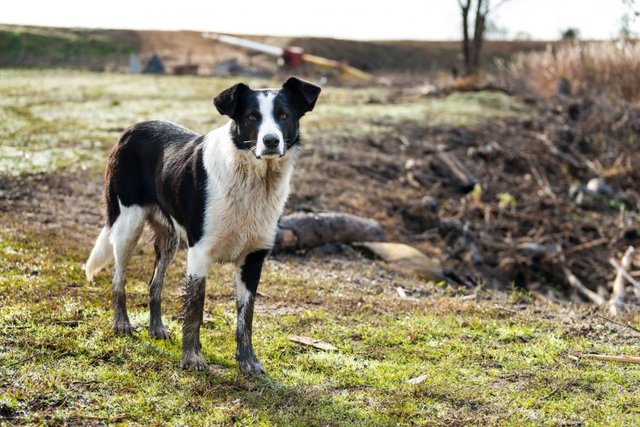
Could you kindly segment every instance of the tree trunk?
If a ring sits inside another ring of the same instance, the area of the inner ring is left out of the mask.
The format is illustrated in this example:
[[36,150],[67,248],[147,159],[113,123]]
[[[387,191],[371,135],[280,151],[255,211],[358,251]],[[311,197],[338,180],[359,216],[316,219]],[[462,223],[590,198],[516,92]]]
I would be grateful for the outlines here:
[[462,20],[463,38],[462,43],[463,59],[464,71],[465,75],[472,75],[470,63],[471,58],[470,55],[470,48],[469,25],[468,18],[472,0],[468,0],[463,4],[461,1],[460,4],[462,15]]
[[[461,10],[463,37],[462,44],[463,62],[465,75],[470,76],[476,74],[480,66],[482,49],[484,40],[484,35],[486,28],[486,20],[491,10],[490,5],[490,0],[476,0],[475,5],[475,16],[473,32],[473,39],[471,39],[470,30],[469,14],[474,5],[472,0],[457,0]],[[503,0],[497,4],[499,6],[508,0]]]
[[475,21],[474,36],[471,54],[470,64],[471,74],[475,74],[479,68],[480,64],[480,56],[483,46],[486,18],[489,8],[489,0],[477,0],[477,5]]

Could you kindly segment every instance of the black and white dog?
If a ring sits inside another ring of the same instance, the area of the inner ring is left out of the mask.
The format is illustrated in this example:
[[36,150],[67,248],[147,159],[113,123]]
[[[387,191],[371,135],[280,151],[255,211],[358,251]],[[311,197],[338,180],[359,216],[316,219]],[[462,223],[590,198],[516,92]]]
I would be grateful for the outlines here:
[[150,284],[150,335],[164,340],[169,337],[161,318],[161,294],[165,272],[173,258],[181,240],[188,244],[184,307],[183,342],[181,364],[184,369],[204,370],[206,365],[200,350],[199,332],[203,317],[206,277],[212,262],[230,262],[236,264],[237,309],[236,356],[241,372],[246,375],[261,375],[265,372],[254,353],[251,336],[254,301],[264,259],[274,243],[276,227],[289,193],[289,184],[299,149],[299,118],[313,109],[321,88],[291,76],[279,90],[253,90],[241,82],[215,96],[214,104],[219,112],[232,118],[224,125],[203,136],[171,122],[155,121],[139,123],[126,130],[111,153],[106,170],[105,192],[107,223],[99,235],[85,267],[88,280],[114,258],[115,264],[113,283],[114,329],[117,334],[130,334],[132,330],[126,310],[125,271],[146,220],[155,233],[155,268]]

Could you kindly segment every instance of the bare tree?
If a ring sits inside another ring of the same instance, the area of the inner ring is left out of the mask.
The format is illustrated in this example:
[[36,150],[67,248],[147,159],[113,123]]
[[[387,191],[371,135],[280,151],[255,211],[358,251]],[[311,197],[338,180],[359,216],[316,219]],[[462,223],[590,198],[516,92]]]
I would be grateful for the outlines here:
[[636,4],[636,0],[622,0],[623,4],[627,7],[627,10],[624,14],[621,19],[621,25],[620,34],[621,38],[626,39],[630,39],[638,36],[638,33],[635,33],[632,29],[633,24],[640,16],[640,10],[637,9],[638,5]]
[[[499,1],[495,6],[491,7],[491,0],[457,0],[461,10],[463,35],[462,46],[464,71],[466,75],[473,75],[478,71],[480,64],[481,53],[483,46],[484,38],[487,27],[487,18],[489,14],[508,0]],[[473,11],[475,14],[473,21],[473,37],[472,39],[470,30],[471,26],[470,16]]]

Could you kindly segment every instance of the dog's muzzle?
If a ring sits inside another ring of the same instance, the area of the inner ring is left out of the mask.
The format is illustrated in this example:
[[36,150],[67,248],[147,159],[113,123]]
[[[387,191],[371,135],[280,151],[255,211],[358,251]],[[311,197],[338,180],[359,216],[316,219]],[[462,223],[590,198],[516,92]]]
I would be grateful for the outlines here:
[[259,142],[256,152],[256,158],[276,158],[284,156],[284,144],[279,137],[275,134],[268,134],[263,137],[261,144]]

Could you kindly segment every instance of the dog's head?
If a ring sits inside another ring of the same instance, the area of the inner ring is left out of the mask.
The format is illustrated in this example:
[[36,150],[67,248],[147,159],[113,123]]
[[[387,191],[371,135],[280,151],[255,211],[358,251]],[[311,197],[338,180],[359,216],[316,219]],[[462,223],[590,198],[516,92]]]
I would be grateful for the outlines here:
[[221,114],[229,116],[232,120],[231,129],[233,141],[238,149],[251,151],[257,159],[266,158],[279,158],[284,156],[288,150],[299,142],[299,121],[302,116],[313,109],[321,90],[319,87],[294,77],[290,77],[279,90],[266,89],[258,90],[253,90],[243,83],[237,84],[225,90],[215,97],[214,104]]

